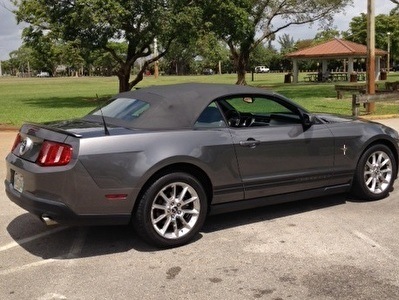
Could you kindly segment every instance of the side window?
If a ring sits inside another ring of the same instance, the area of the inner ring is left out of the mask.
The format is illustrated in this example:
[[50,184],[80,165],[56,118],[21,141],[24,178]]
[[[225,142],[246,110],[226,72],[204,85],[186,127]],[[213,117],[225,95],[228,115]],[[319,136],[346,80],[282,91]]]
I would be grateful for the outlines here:
[[194,126],[195,127],[199,128],[200,127],[226,127],[226,125],[222,115],[219,108],[217,106],[215,102],[213,102],[207,107],[206,107],[199,117]]
[[219,102],[222,108],[229,126],[234,127],[272,126],[292,124],[298,124],[302,122],[299,114],[296,109],[288,104],[286,104],[281,100],[273,98],[246,96],[224,99]]

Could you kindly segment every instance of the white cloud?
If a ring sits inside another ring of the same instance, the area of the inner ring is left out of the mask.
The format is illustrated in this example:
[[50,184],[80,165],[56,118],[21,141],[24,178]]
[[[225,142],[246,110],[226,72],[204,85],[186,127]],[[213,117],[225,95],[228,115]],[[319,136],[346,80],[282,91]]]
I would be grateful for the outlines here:
[[21,25],[17,25],[16,19],[14,15],[11,11],[13,7],[9,1],[9,0],[0,1],[0,60],[4,60],[9,59],[9,54],[10,52],[19,48],[22,42],[21,39],[21,35],[23,27]]
[[[345,8],[344,12],[335,15],[333,27],[340,31],[345,31],[349,29],[349,24],[353,17],[359,16],[362,13],[367,13],[367,0],[354,0],[352,5]],[[277,35],[281,35],[285,33],[293,37],[295,41],[300,40],[306,39],[310,39],[314,38],[318,30],[318,25],[316,24],[310,27],[309,25],[293,26],[282,31]],[[387,14],[396,6],[389,0],[375,0],[375,15],[382,14]]]

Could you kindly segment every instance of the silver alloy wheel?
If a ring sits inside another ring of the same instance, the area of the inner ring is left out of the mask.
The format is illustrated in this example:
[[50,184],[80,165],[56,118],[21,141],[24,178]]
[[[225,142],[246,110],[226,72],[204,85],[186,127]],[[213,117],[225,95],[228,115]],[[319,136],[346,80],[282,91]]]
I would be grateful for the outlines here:
[[393,173],[392,166],[392,162],[390,158],[386,152],[380,151],[376,151],[371,154],[367,160],[364,169],[364,181],[366,186],[371,193],[375,194],[379,194],[384,192],[390,185],[392,178]]
[[193,187],[186,183],[180,182],[174,182],[161,189],[154,199],[151,208],[151,219],[152,225],[158,234],[167,239],[175,239],[180,238],[188,234],[198,221],[201,207],[199,198],[197,193]]

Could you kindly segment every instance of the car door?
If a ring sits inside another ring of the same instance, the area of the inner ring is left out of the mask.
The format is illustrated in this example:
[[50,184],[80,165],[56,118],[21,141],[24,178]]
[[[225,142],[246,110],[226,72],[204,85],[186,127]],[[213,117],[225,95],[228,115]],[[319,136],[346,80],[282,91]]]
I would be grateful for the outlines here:
[[[283,99],[272,96],[265,97],[243,97],[224,99],[222,103],[230,129],[236,152],[240,172],[245,189],[245,198],[250,199],[278,194],[288,193],[328,186],[330,180],[333,173],[334,157],[334,141],[331,132],[321,123],[314,124],[308,128],[304,128],[300,111],[291,104],[285,103]],[[232,114],[231,109],[239,112]]]

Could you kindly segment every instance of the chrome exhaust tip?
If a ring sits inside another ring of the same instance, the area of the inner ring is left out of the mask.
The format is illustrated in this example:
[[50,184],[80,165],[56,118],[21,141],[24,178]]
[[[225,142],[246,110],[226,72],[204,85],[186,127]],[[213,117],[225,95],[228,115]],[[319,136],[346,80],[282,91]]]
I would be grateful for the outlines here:
[[58,223],[49,217],[44,215],[43,216],[42,214],[41,219],[47,226],[55,225],[59,224]]

